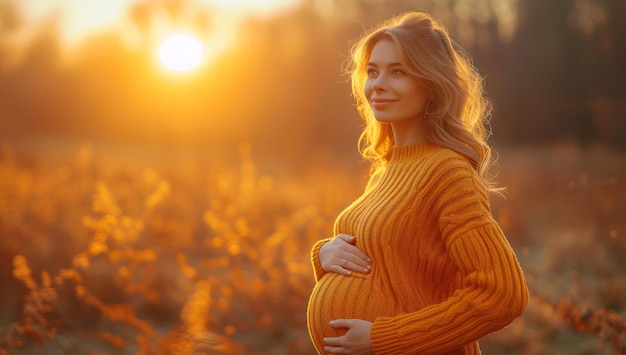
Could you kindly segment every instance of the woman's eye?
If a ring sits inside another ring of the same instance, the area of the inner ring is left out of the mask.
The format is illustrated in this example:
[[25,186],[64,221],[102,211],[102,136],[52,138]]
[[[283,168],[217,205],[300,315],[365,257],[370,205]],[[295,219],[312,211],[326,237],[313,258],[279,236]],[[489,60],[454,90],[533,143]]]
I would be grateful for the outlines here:
[[371,77],[377,75],[377,71],[373,69],[368,69],[366,72],[369,77]]
[[393,74],[396,75],[403,75],[406,73],[403,70],[397,69],[393,71]]

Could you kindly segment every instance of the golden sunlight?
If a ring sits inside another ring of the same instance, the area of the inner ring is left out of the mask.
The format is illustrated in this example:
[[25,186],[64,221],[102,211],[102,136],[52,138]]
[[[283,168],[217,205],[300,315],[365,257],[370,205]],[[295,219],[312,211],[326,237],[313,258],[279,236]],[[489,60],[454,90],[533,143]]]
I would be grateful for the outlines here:
[[[8,0],[15,3],[21,16],[27,24],[20,35],[25,41],[34,37],[37,31],[51,23],[58,25],[58,35],[64,50],[72,51],[84,41],[94,34],[117,33],[127,46],[137,48],[145,48],[156,53],[152,56],[167,70],[175,72],[186,72],[217,57],[236,43],[239,29],[247,18],[263,16],[274,16],[297,6],[303,0],[198,0],[177,2],[175,18],[164,4],[168,1],[146,1],[110,0],[101,2],[69,0],[38,0],[34,1]],[[180,36],[163,40],[163,36],[181,30],[194,32],[194,36]],[[206,27],[195,26],[205,22],[211,24],[210,34]]]
[[238,11],[243,13],[270,14],[274,13],[283,9],[287,9],[297,4],[302,0],[207,0],[207,2],[224,10]]
[[190,35],[181,34],[169,36],[165,39],[160,46],[159,53],[159,57],[161,64],[171,71],[180,72],[186,72],[196,68],[200,65],[204,57],[204,49],[201,43],[196,37]]

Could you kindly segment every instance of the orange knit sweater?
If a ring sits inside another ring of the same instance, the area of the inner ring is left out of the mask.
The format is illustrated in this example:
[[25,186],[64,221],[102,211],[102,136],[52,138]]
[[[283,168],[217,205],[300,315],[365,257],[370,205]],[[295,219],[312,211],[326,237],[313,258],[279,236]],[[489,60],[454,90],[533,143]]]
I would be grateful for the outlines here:
[[480,354],[477,339],[506,326],[523,313],[528,299],[528,292],[524,277],[514,252],[491,214],[485,185],[464,157],[448,149],[429,144],[393,147],[388,165],[375,182],[371,181],[363,194],[337,217],[334,234],[348,234],[356,237],[356,245],[372,259],[372,270],[366,274],[353,272],[351,276],[325,272],[321,267],[318,254],[321,246],[332,238],[322,239],[313,246],[312,261],[317,282],[310,297],[307,315],[310,336],[318,352],[323,353],[323,338],[344,334],[346,330],[330,328],[329,320],[356,318],[373,322],[370,337],[375,354]]

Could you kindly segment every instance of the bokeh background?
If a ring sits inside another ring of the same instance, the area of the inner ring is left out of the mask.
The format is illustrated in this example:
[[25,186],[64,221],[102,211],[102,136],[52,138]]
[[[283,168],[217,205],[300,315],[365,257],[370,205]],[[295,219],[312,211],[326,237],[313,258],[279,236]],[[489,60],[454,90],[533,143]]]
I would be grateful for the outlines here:
[[[315,241],[331,234],[334,217],[362,191],[368,169],[355,150],[361,127],[342,68],[350,47],[366,29],[391,16],[413,10],[426,10],[446,24],[454,38],[469,51],[486,82],[484,87],[494,106],[490,141],[500,157],[493,171],[508,191],[505,199],[493,195],[493,212],[517,252],[533,295],[527,313],[502,332],[490,335],[481,344],[487,354],[626,354],[626,95],[626,4],[623,0],[152,0],[0,0],[0,286],[0,354],[157,354],[161,353],[312,354],[305,323],[306,302],[313,283],[308,251]],[[169,72],[158,60],[159,45],[167,35],[182,31],[192,33],[204,44],[206,55],[200,67],[185,73]]]

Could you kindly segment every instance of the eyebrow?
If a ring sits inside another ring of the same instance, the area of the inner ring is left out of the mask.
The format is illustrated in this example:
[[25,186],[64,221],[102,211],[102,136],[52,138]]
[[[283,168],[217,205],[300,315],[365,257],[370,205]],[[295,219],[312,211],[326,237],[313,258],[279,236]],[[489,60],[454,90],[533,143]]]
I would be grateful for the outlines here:
[[[402,66],[402,63],[398,62],[392,62],[394,63],[389,63],[387,66],[389,67]],[[378,67],[379,65],[377,63],[369,62],[365,65],[368,66],[374,66]]]

